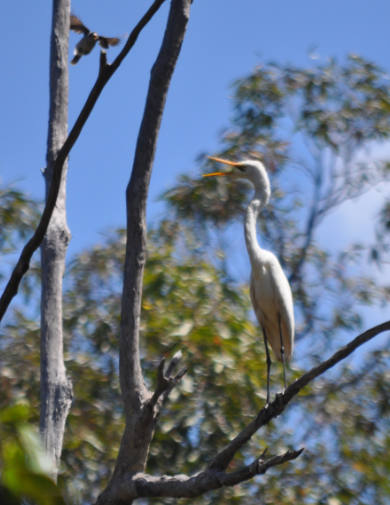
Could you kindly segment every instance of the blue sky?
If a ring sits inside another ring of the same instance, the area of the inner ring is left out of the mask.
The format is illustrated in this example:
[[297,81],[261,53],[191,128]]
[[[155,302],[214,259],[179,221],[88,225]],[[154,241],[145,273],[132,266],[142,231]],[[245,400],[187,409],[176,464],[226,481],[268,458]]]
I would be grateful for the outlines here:
[[[147,221],[153,222],[163,215],[164,207],[156,198],[174,183],[179,173],[197,173],[196,158],[201,152],[217,152],[219,132],[228,125],[232,113],[231,84],[237,79],[249,74],[255,65],[271,61],[306,66],[316,63],[307,56],[314,50],[320,61],[332,56],[342,60],[349,53],[356,53],[374,61],[390,73],[390,31],[387,26],[390,15],[390,1],[380,0],[367,2],[324,0],[240,0],[194,0],[188,31],[170,90],[161,129],[151,184]],[[169,4],[168,0],[141,35],[135,47],[106,87],[70,156],[68,180],[68,221],[72,234],[68,257],[101,240],[101,234],[109,227],[125,226],[125,189],[130,176],[136,139],[144,105],[150,71],[160,46],[165,27]],[[49,53],[51,2],[23,0],[2,3],[2,18],[7,21],[0,32],[2,78],[0,82],[0,183],[12,183],[37,198],[43,199],[44,183],[40,169],[45,166],[48,111]],[[122,1],[118,0],[76,0],[71,7],[88,27],[102,35],[113,36],[129,33],[153,0]],[[330,247],[372,235],[372,221],[389,189],[382,185],[379,192],[374,189],[358,203],[350,203],[325,222],[319,237]],[[69,69],[70,87],[69,126],[73,125],[96,78],[100,51],[96,47],[93,53]],[[366,326],[377,324],[387,316],[379,310],[366,310]],[[69,61],[80,36],[71,32]],[[248,262],[244,261],[236,266],[244,278],[248,272]],[[108,60],[112,61],[120,49],[115,48],[108,50]],[[390,154],[390,149],[384,146],[381,152]]]
[[[156,200],[160,193],[174,184],[177,175],[184,172],[197,173],[196,158],[200,153],[218,151],[218,133],[227,125],[232,112],[231,83],[246,75],[259,63],[272,61],[307,66],[316,63],[307,56],[314,49],[320,61],[333,56],[341,60],[349,53],[357,53],[374,61],[390,72],[390,33],[388,26],[390,3],[382,0],[368,2],[288,0],[261,1],[257,0],[194,0],[187,34],[169,94],[159,139],[148,204],[148,221],[153,222],[163,215],[164,207]],[[141,35],[135,47],[105,89],[70,156],[68,180],[68,222],[73,236],[67,257],[101,240],[101,234],[109,227],[123,226],[125,222],[125,189],[130,176],[135,144],[142,115],[150,71],[161,43],[169,6],[168,0]],[[3,50],[0,56],[2,76],[0,84],[0,178],[3,183],[13,183],[37,198],[43,198],[44,186],[40,168],[45,167],[48,105],[48,76],[51,2],[4,2],[1,16],[8,21],[0,34]],[[76,0],[71,7],[88,27],[104,35],[113,36],[129,33],[151,3],[151,0],[124,1],[118,0]],[[372,221],[387,190],[383,185],[380,193],[374,190],[359,203],[350,203],[324,223],[320,236],[330,246],[340,247],[340,241],[358,240],[372,232]],[[87,97],[98,72],[99,51],[96,47],[93,53],[69,69],[70,89],[69,126],[73,124]],[[71,32],[69,59],[80,36]],[[249,265],[244,260],[237,268],[245,279]],[[119,50],[115,48],[108,51],[108,60],[112,61]],[[375,313],[370,319],[384,318]]]
[[[367,2],[323,0],[276,0],[270,1],[248,0],[194,0],[188,32],[170,90],[160,135],[151,187],[148,214],[149,222],[157,219],[163,211],[163,206],[155,201],[158,195],[173,184],[178,173],[198,171],[194,161],[199,152],[218,150],[218,133],[227,125],[231,110],[231,82],[247,74],[258,63],[272,61],[302,65],[312,65],[307,53],[314,47],[319,58],[336,57],[341,59],[348,53],[354,52],[371,59],[390,71],[390,33],[388,26],[390,3],[383,0]],[[73,237],[70,248],[70,254],[99,240],[99,233],[111,226],[123,225],[125,221],[125,188],[130,175],[135,144],[144,103],[150,71],[161,42],[169,5],[168,1],[142,34],[135,47],[106,88],[70,156],[68,183],[68,221]],[[0,85],[0,178],[3,183],[14,182],[35,197],[42,198],[44,189],[40,168],[45,166],[48,104],[48,75],[51,2],[25,1],[3,2],[2,17],[7,21],[0,34],[3,50],[0,56],[2,75]],[[101,34],[111,36],[129,33],[150,4],[151,0],[124,1],[116,0],[77,0],[71,5],[87,26]],[[70,67],[70,96],[69,125],[73,124],[94,82],[98,68],[99,51],[97,47],[92,54],[82,59],[76,67]],[[70,52],[81,37],[72,33],[70,39]],[[118,52],[117,48],[108,50],[108,58],[111,62]]]

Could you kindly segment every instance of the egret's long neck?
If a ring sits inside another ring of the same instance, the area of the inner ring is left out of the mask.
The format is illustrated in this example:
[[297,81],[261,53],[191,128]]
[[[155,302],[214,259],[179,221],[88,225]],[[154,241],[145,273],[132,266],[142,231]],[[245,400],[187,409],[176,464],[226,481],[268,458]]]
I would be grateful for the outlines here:
[[256,225],[257,219],[262,209],[267,205],[270,194],[269,181],[266,188],[255,186],[255,194],[247,209],[245,216],[244,225],[246,244],[251,263],[253,263],[254,259],[261,260],[261,249],[257,240]]

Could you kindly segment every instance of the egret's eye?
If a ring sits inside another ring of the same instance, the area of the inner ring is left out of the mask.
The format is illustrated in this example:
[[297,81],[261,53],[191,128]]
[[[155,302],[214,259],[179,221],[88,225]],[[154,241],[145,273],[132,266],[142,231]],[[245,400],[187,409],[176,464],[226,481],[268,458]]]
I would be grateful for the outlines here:
[[240,171],[245,172],[246,168],[244,165],[237,165],[237,167]]

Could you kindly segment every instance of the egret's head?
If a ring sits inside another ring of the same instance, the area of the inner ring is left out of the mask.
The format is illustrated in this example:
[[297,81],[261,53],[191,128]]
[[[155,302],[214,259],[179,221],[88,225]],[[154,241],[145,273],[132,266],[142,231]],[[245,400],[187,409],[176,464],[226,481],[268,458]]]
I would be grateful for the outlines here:
[[210,159],[234,167],[233,170],[226,172],[217,172],[203,175],[206,177],[211,176],[227,176],[249,180],[257,188],[261,187],[267,191],[270,191],[270,183],[264,166],[261,162],[253,160],[248,160],[239,162],[235,162],[213,157],[207,157]]

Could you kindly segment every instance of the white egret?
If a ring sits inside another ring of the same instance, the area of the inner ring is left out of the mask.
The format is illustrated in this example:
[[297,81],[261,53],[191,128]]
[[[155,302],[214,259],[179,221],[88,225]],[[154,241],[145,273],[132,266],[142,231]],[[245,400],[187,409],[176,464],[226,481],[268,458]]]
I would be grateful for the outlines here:
[[257,240],[256,221],[261,211],[268,203],[271,192],[269,179],[264,166],[261,162],[251,160],[239,162],[233,162],[209,156],[209,159],[229,165],[238,169],[239,171],[210,173],[204,176],[228,176],[248,180],[254,185],[255,193],[246,211],[244,222],[245,240],[251,264],[250,295],[254,311],[263,333],[267,362],[267,403],[269,403],[270,395],[270,373],[271,361],[268,346],[269,342],[277,360],[283,362],[285,388],[287,388],[285,362],[290,360],[292,355],[294,342],[294,318],[291,288],[278,260],[274,254],[260,247]]

